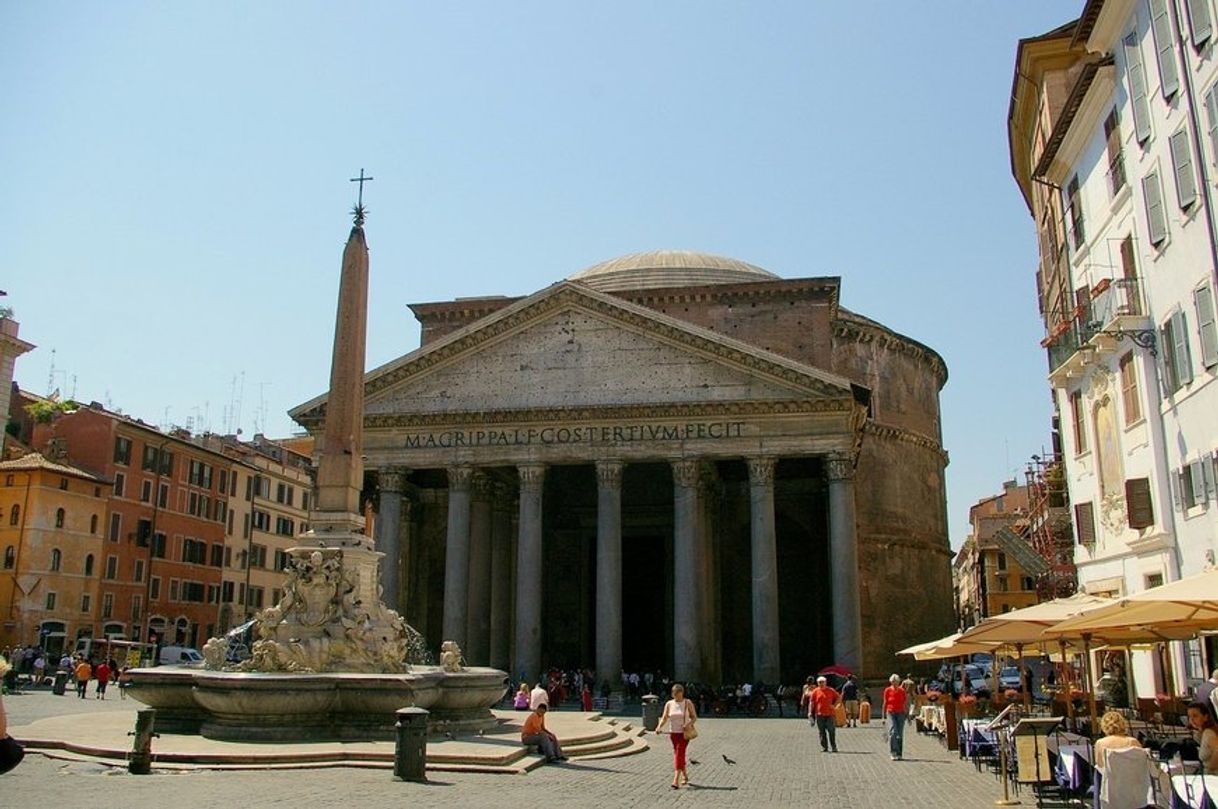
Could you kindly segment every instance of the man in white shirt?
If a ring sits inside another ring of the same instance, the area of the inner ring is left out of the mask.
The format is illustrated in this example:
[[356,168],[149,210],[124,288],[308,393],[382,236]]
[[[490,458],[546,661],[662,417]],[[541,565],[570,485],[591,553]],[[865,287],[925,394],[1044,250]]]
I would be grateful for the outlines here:
[[543,704],[549,707],[549,698],[547,692],[539,681],[530,693],[530,710],[536,711],[538,706]]

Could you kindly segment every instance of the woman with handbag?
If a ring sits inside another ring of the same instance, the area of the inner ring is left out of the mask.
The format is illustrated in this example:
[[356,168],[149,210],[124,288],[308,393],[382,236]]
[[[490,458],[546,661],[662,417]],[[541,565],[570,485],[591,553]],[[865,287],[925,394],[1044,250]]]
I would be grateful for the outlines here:
[[666,702],[655,731],[658,735],[667,723],[674,754],[674,775],[671,789],[677,789],[683,784],[688,785],[689,779],[686,770],[686,749],[688,742],[697,736],[696,722],[697,716],[693,703],[686,698],[683,686],[679,683],[672,686],[672,699]]

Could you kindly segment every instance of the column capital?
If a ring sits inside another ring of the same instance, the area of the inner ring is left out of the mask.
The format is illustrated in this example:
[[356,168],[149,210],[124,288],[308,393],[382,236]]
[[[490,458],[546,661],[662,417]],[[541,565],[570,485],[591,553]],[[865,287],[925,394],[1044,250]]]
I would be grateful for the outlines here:
[[389,467],[378,470],[378,481],[379,487],[382,492],[386,491],[399,493],[402,491],[405,480],[411,470],[403,467]]
[[850,480],[855,476],[855,468],[853,458],[849,453],[841,452],[827,454],[824,460],[826,476],[830,481]]
[[464,465],[448,467],[446,470],[450,489],[460,491],[468,491],[470,486],[474,471],[472,467]]
[[471,478],[471,485],[474,499],[479,500],[488,500],[493,492],[494,480],[480,470],[475,470]]
[[513,504],[514,487],[506,483],[499,481],[495,481],[492,485],[492,509],[495,511],[508,511],[512,510]]
[[624,466],[622,462],[614,460],[597,460],[595,465],[598,484],[601,488],[618,489],[621,485],[622,475]]
[[519,483],[522,490],[540,490],[544,482],[546,467],[544,464],[527,464],[518,466]]
[[769,486],[773,484],[776,465],[776,459],[771,457],[747,458],[749,478],[751,485]]
[[673,476],[674,484],[683,487],[692,487],[697,485],[700,474],[700,461],[693,459],[680,459],[671,461],[673,472]]

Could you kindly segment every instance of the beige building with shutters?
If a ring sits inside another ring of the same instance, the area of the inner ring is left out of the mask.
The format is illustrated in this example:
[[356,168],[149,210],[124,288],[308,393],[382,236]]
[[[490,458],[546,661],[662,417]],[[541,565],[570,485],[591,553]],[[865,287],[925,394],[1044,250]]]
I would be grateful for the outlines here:
[[[1077,20],[1018,44],[1009,119],[1012,168],[1033,218],[1041,248],[1037,284],[1053,391],[1060,420],[1067,486],[1073,510],[1079,587],[1086,592],[1125,595],[1199,571],[1216,560],[1218,538],[1218,325],[1215,321],[1215,291],[1218,287],[1218,222],[1214,210],[1218,165],[1218,68],[1214,0],[1087,0]],[[1216,649],[1194,642],[1157,654],[1135,653],[1131,662],[1139,696],[1165,692],[1169,669],[1175,670],[1177,694],[1214,664]]]
[[288,549],[296,546],[299,535],[307,531],[313,476],[311,459],[259,434],[246,443],[233,436],[206,435],[197,439],[204,445],[231,458],[233,463],[228,480],[229,509],[225,538],[224,561],[216,629],[222,633],[252,618],[258,610],[279,603],[282,596],[285,556]]

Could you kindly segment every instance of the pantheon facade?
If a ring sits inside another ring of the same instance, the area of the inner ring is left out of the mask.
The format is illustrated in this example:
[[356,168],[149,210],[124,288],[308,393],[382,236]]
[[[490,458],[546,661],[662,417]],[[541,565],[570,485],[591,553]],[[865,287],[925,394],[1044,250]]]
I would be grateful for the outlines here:
[[[895,650],[953,627],[939,396],[948,371],[933,349],[839,306],[839,277],[784,278],[742,261],[694,252],[662,251],[629,255],[590,267],[524,298],[492,296],[411,305],[423,329],[420,348],[365,375],[366,494],[373,504],[385,599],[437,646],[442,639],[458,641],[470,665],[492,665],[532,681],[544,667],[590,667],[613,683],[622,671],[660,670],[687,681],[792,683],[833,662],[876,677],[893,671]],[[293,418],[314,433],[325,419],[324,395],[292,410]]]

